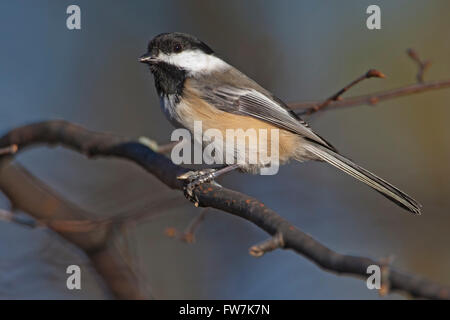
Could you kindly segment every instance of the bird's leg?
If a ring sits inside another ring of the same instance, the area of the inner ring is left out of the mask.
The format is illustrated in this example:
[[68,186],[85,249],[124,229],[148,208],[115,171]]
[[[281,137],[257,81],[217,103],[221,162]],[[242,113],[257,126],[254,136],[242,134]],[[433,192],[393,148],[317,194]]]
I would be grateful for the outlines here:
[[185,195],[190,201],[194,202],[197,207],[199,203],[198,199],[193,192],[195,188],[204,183],[212,183],[219,186],[221,186],[213,180],[222,175],[238,168],[239,167],[236,163],[232,165],[229,165],[218,170],[214,169],[205,169],[197,171],[189,171],[177,177],[177,179],[187,181],[183,189]]

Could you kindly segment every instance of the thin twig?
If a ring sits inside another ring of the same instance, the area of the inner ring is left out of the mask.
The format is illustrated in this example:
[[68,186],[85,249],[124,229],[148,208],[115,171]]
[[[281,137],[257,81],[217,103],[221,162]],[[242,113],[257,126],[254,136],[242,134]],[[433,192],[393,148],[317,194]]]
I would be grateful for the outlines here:
[[409,48],[407,51],[408,56],[417,64],[418,68],[418,72],[416,76],[417,82],[419,83],[423,83],[424,81],[424,74],[426,70],[430,67],[431,63],[432,62],[428,60],[426,61],[422,61],[419,56],[417,52],[413,49]]
[[166,144],[160,145],[158,147],[158,152],[163,154],[167,154],[167,153],[171,152],[174,146],[180,142],[176,141],[174,142],[170,142]]
[[318,111],[325,109],[328,105],[334,101],[341,100],[341,97],[344,93],[357,84],[366,79],[373,78],[385,78],[385,75],[379,71],[374,69],[370,69],[369,71],[359,77],[330,97],[321,103],[317,105],[311,107],[303,112],[299,113],[299,115],[309,115]]
[[160,145],[154,140],[150,139],[147,137],[140,137],[138,140],[139,142],[148,147],[154,151],[162,154],[166,154],[172,151],[173,147],[180,142],[176,141],[175,141]]
[[250,255],[254,256],[255,257],[260,257],[264,255],[265,253],[284,247],[284,242],[282,233],[276,233],[274,236],[259,244],[252,246],[249,250]]
[[167,227],[164,232],[167,237],[177,239],[185,242],[191,244],[195,242],[195,233],[198,229],[201,224],[204,220],[206,216],[206,214],[209,208],[203,208],[200,214],[196,215],[194,219],[191,220],[191,221],[186,228],[184,232],[180,233],[176,228],[172,227]]
[[431,64],[430,60],[422,61],[416,51],[412,49],[408,49],[407,52],[408,56],[418,65],[418,72],[416,76],[418,83],[391,90],[379,92],[361,96],[344,99],[329,99],[324,102],[322,101],[315,101],[295,102],[288,104],[292,109],[307,109],[303,111],[295,111],[299,115],[307,115],[325,108],[320,106],[326,103],[327,108],[350,107],[361,105],[369,105],[373,106],[379,102],[386,100],[426,91],[442,89],[450,87],[450,79],[430,82],[424,82],[424,74]]
[[203,208],[201,213],[196,216],[189,224],[186,229],[183,233],[181,237],[181,240],[190,244],[194,243],[195,241],[195,234],[198,229],[203,221],[205,220],[207,212],[209,208]]

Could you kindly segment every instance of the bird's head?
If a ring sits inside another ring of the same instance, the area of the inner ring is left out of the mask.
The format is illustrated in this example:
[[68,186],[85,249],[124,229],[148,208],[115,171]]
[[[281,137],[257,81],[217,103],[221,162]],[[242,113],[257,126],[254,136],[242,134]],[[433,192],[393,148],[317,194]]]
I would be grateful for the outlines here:
[[199,73],[210,73],[226,66],[226,63],[214,55],[214,51],[207,45],[195,37],[187,34],[177,33],[164,33],[157,36],[150,41],[146,53],[139,58],[139,61],[149,65],[152,73],[176,71],[184,72],[188,76],[194,76]]

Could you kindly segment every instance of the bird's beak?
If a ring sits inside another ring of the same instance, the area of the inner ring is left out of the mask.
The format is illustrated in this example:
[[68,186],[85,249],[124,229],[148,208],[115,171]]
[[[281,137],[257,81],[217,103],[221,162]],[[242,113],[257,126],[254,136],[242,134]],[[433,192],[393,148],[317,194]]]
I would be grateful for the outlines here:
[[138,59],[139,62],[149,64],[155,61],[156,59],[149,53],[147,53],[143,55]]

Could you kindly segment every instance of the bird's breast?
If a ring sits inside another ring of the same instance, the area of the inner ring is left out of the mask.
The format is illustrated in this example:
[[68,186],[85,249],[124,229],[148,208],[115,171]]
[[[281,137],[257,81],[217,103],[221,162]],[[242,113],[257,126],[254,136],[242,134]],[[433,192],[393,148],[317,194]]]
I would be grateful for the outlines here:
[[176,127],[186,127],[181,123],[180,122],[180,118],[177,111],[178,108],[180,103],[180,97],[176,94],[171,94],[167,95],[161,95],[160,98],[160,106],[163,112],[170,122]]

